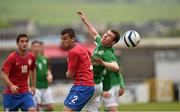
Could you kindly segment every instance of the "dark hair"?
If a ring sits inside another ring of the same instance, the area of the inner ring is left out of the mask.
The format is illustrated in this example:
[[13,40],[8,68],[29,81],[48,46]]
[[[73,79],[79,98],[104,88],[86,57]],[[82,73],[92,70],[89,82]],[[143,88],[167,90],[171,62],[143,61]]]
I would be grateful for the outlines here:
[[67,29],[62,30],[61,35],[68,34],[71,38],[75,38],[75,33],[74,29],[70,28],[65,28]]
[[41,45],[44,45],[44,42],[43,41],[39,41],[40,46]]
[[111,29],[111,31],[115,36],[114,40],[116,44],[119,40],[120,38],[120,36],[119,32],[113,29]]
[[43,45],[45,43],[43,41],[35,40],[31,42],[31,45],[38,43],[38,44]]
[[37,43],[39,44],[40,42],[37,40],[35,40],[31,42],[31,45],[33,45]]
[[29,42],[29,37],[25,34],[19,34],[16,39],[16,43],[18,43],[20,39],[21,38],[22,38],[26,37],[28,40]]

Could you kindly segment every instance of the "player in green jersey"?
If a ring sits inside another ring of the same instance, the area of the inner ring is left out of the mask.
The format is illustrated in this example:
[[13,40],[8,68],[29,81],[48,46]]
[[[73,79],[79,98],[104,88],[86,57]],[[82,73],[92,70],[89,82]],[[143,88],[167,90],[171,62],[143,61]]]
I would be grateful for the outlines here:
[[82,21],[88,30],[91,35],[94,39],[97,45],[95,49],[91,58],[93,65],[94,77],[94,81],[96,85],[94,94],[92,98],[85,107],[88,111],[98,111],[98,107],[99,108],[101,103],[100,101],[102,93],[103,92],[102,87],[103,73],[104,69],[108,69],[112,71],[117,72],[119,71],[119,67],[117,61],[117,60],[114,54],[114,50],[113,50],[112,46],[118,42],[120,38],[119,32],[113,29],[108,30],[105,34],[101,37],[97,31],[88,21],[84,13],[80,11],[81,12],[77,12],[77,13],[80,17]]
[[124,94],[124,90],[125,86],[123,78],[121,74],[117,72],[113,72],[109,70],[105,70],[104,72],[105,76],[104,74],[103,87],[103,102],[106,109],[106,110],[111,111],[118,111],[118,97]]
[[36,93],[34,97],[37,104],[38,111],[40,109],[49,111],[53,111],[53,103],[54,103],[51,89],[48,87],[51,82],[52,84],[52,79],[53,79],[52,75],[49,69],[48,58],[44,56],[43,52],[44,50],[44,46],[43,42],[39,41],[36,41],[36,40],[31,43],[31,49],[34,54],[35,54],[36,58],[36,75],[37,73],[36,78],[37,82],[36,86],[37,90],[36,88]]

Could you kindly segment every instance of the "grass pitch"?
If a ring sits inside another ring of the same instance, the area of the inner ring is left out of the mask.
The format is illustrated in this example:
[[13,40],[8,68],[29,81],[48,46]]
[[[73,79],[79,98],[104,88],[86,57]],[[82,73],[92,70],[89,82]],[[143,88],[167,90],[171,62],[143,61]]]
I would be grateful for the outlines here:
[[[180,102],[173,102],[171,103],[141,103],[125,104],[119,104],[118,110],[121,111],[172,111],[170,112],[175,111],[180,111]],[[55,108],[54,111],[62,111],[63,109],[63,104],[55,104]],[[3,111],[3,107],[1,105],[0,107],[0,111]],[[100,111],[104,111],[104,108],[102,107],[101,106]]]
[[[180,102],[178,103],[179,102],[175,102],[171,103],[145,103],[147,104],[142,103],[126,104],[119,104],[118,110],[121,111],[180,111]],[[56,104],[55,109],[57,111],[59,111],[63,109],[63,105],[61,104]],[[104,109],[102,106],[100,110],[103,111],[104,111]]]

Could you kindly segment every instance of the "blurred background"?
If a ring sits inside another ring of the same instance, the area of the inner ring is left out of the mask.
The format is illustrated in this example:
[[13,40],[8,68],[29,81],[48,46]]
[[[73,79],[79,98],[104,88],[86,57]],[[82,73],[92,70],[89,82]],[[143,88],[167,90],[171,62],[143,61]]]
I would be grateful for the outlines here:
[[[66,58],[67,51],[60,49],[60,33],[63,28],[71,27],[75,29],[78,43],[80,42],[92,50],[95,46],[88,33],[75,12],[81,10],[85,12],[89,21],[94,25],[101,34],[110,28],[114,28],[121,32],[121,37],[126,30],[135,30],[141,35],[141,41],[138,47],[132,49],[123,47],[120,41],[115,47],[119,57],[120,65],[122,68],[122,72],[126,86],[126,91],[124,95],[118,99],[123,104],[158,102],[180,102],[180,0],[0,0],[0,66],[2,65],[4,60],[10,52],[16,49],[16,38],[19,33],[27,33],[30,37],[30,42],[34,40],[40,40],[44,42],[45,46],[45,55],[49,57],[51,69],[54,78],[54,82],[51,86],[53,90],[53,94],[57,103],[62,103],[70,87],[72,82],[64,77],[67,69]],[[2,105],[2,90],[4,86],[1,80],[0,82],[0,91],[1,91],[0,102]]]

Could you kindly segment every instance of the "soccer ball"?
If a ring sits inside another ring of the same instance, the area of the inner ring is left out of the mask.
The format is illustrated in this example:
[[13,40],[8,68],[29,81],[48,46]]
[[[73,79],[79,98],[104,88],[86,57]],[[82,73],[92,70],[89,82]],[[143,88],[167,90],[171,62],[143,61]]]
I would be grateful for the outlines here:
[[135,47],[139,44],[141,39],[139,33],[133,30],[129,30],[125,32],[123,36],[123,39],[126,47],[130,48],[134,48]]

